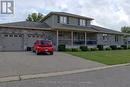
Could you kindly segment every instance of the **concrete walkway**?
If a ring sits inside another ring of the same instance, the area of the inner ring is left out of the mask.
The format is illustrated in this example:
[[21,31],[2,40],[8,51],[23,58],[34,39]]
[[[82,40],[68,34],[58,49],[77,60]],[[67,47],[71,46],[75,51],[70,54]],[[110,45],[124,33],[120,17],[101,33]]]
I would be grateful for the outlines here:
[[54,55],[40,55],[38,56],[34,54],[36,53],[28,52],[0,52],[0,77],[9,76],[32,74],[47,73],[59,72],[68,71],[76,70],[81,69],[88,69],[93,68],[106,66],[106,65],[91,61],[87,60],[77,57],[67,54],[59,52],[55,52]]

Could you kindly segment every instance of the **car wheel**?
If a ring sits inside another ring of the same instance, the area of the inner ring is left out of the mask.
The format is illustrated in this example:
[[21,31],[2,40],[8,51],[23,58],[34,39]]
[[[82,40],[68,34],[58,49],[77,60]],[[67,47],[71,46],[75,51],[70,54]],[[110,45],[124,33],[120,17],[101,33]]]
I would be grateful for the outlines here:
[[50,55],[53,55],[53,52],[50,52]]
[[38,56],[40,54],[37,50],[36,53]]
[[35,50],[32,51],[35,53]]

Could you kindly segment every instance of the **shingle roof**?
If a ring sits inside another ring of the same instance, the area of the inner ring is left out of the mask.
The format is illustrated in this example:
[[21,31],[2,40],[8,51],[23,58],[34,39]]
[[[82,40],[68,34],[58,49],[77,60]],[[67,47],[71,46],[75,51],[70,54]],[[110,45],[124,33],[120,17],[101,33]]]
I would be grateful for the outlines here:
[[55,29],[59,29],[72,30],[84,31],[97,32],[99,32],[97,30],[93,29],[90,27],[78,26],[66,24],[62,24],[58,23],[60,24],[56,25]]
[[45,23],[41,23],[33,22],[21,21],[23,22],[18,22],[8,23],[0,24],[0,27],[12,27],[25,28],[34,28],[38,29],[39,28],[44,28],[42,29],[46,28],[50,28],[50,26],[49,25]]
[[105,28],[98,26],[92,25],[90,26],[93,30],[94,29],[99,32],[109,33],[116,34],[124,34],[121,32],[110,29]]
[[81,18],[89,20],[95,20],[92,18],[83,16],[70,13],[64,12],[51,12],[46,16],[44,17],[43,21],[52,15],[57,15],[68,16],[72,17]]
[[78,26],[66,24],[60,24],[60,23],[56,25],[55,29],[59,29],[72,30],[85,31],[93,32],[104,33],[118,34],[124,34],[121,32],[117,31],[105,28],[93,25],[85,26]]
[[13,27],[17,28],[21,28],[36,29],[44,29],[48,30],[53,29],[57,29],[72,30],[84,31],[93,32],[105,33],[118,34],[124,34],[118,31],[113,30],[101,27],[93,25],[87,26],[78,26],[66,24],[60,24],[60,23],[55,26],[57,27],[52,27],[47,24],[43,22],[44,23],[31,22],[21,21],[23,22],[18,22],[10,23],[0,24],[0,27],[10,27],[15,28]]

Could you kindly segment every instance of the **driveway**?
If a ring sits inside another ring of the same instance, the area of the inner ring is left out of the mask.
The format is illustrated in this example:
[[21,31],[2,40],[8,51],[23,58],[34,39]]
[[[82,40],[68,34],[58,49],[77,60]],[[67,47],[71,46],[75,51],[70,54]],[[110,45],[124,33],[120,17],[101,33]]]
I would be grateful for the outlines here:
[[4,83],[0,83],[0,87],[130,87],[130,66],[122,66],[120,67],[116,67],[110,68],[99,70],[87,72],[78,73],[66,75],[62,75],[43,78],[31,79],[19,81],[9,82]]
[[0,52],[0,77],[8,76],[17,75],[33,74],[46,73],[58,72],[74,70],[81,69],[86,69],[99,67],[106,66],[106,65],[91,61],[87,60],[77,57],[67,54],[60,52],[55,52],[54,55],[35,55],[35,53],[29,52]]

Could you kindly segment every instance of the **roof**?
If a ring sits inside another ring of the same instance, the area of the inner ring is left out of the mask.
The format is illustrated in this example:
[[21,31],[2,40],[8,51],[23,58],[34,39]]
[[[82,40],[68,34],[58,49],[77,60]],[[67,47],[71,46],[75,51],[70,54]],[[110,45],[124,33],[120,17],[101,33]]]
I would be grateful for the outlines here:
[[58,15],[67,16],[79,18],[84,19],[91,20],[95,20],[92,18],[83,16],[70,13],[64,12],[50,12],[49,14],[44,17],[43,21],[52,15]]
[[20,21],[22,22],[18,22],[8,23],[0,24],[0,27],[11,27],[22,28],[26,28],[39,29],[49,29],[50,27],[48,24],[44,23],[30,22],[24,21]]
[[93,29],[90,27],[78,26],[66,24],[59,24],[54,28],[56,29],[60,29],[69,30],[73,30],[84,31],[97,32],[99,32],[97,30]]
[[90,26],[93,30],[94,29],[99,32],[107,33],[118,34],[124,34],[121,32],[110,29],[105,28],[98,26],[92,25]]
[[6,27],[15,28],[19,28],[34,29],[49,30],[53,29],[57,29],[70,30],[86,31],[91,32],[104,33],[119,34],[125,34],[118,31],[113,30],[101,27],[93,25],[87,26],[78,26],[66,24],[60,24],[60,22],[57,26],[56,24],[56,27],[52,27],[47,24],[43,22],[44,23],[31,22],[21,21],[23,22],[18,22],[10,23],[0,24],[0,27]]
[[[32,22],[22,21],[20,22],[16,22],[10,23],[0,24],[0,27],[6,27],[15,28],[19,28],[34,29],[49,30],[53,29],[57,29],[70,30],[72,30],[84,31],[93,32],[104,33],[119,34],[124,34],[122,33],[121,32],[109,29],[98,26],[93,25],[87,26],[77,26],[79,25],[75,26],[77,25],[62,24],[58,23],[57,25],[54,26],[56,27],[50,26],[46,23],[44,21],[43,23],[37,22]],[[91,18],[82,16],[69,13],[63,12],[51,12],[46,16],[45,16],[43,20],[44,20],[50,16],[55,14],[58,15],[73,16],[71,17],[85,18],[90,20],[94,20]]]

